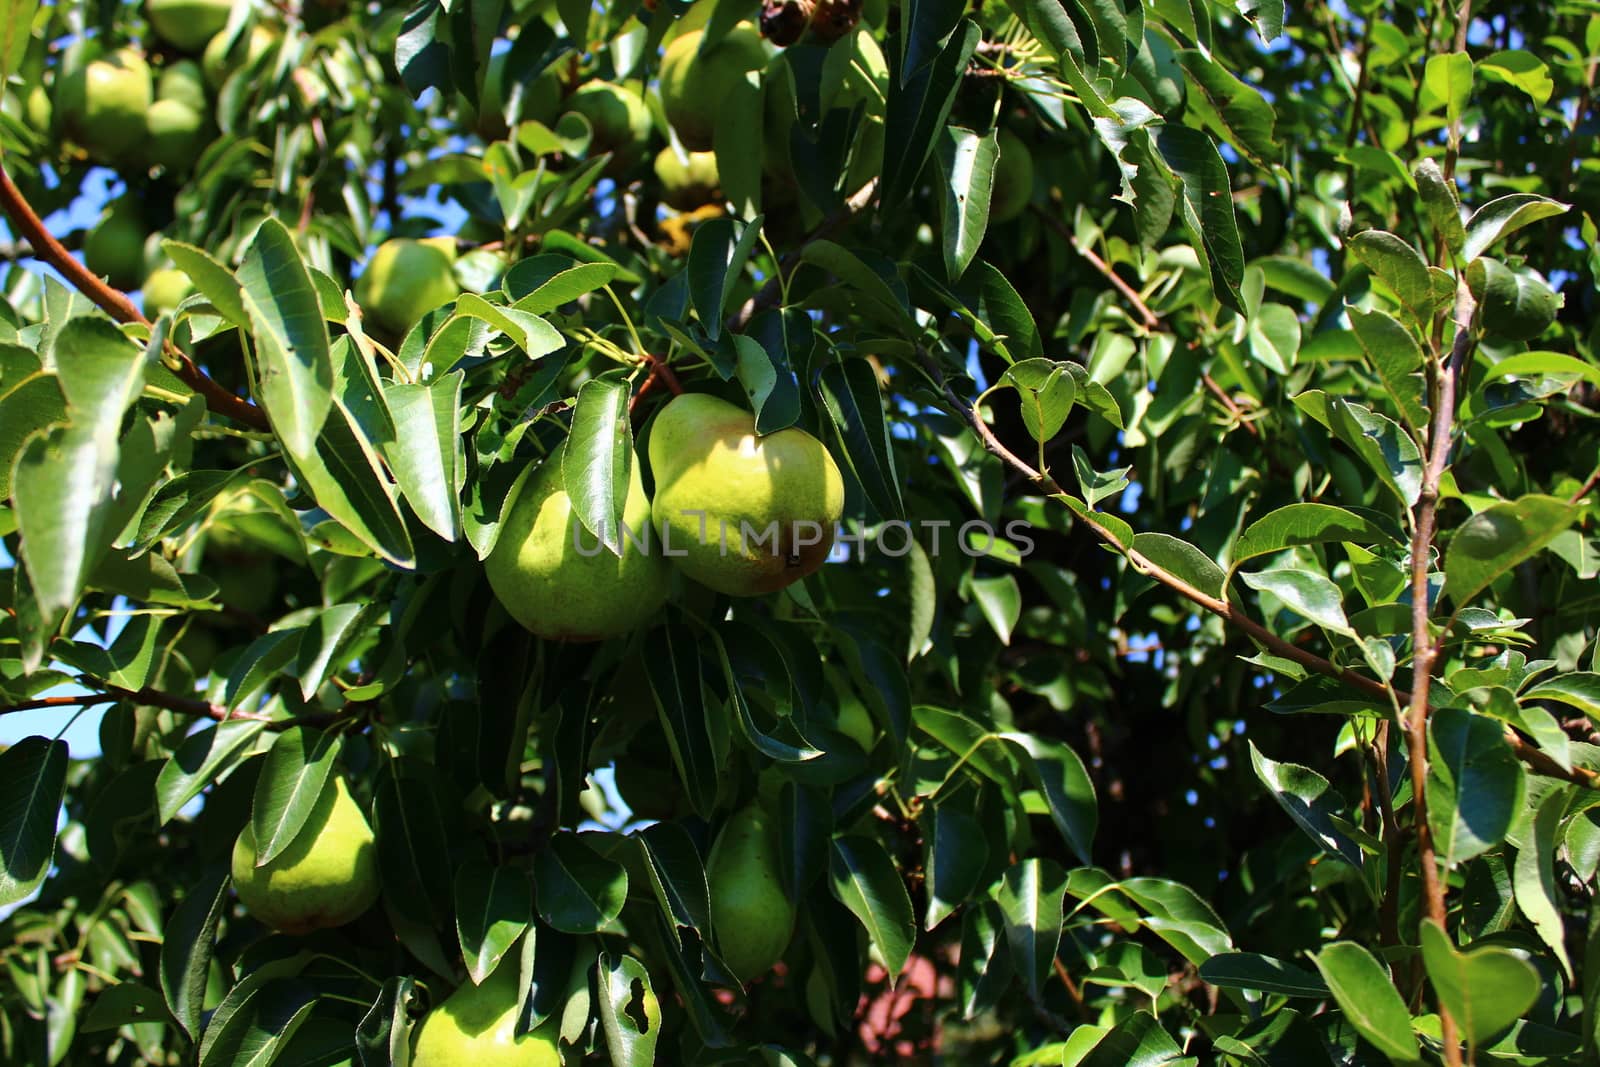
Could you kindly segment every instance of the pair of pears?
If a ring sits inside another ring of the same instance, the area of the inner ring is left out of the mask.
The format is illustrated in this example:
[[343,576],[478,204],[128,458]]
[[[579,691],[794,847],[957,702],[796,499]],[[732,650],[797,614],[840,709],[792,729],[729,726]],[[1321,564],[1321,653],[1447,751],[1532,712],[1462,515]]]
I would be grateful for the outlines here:
[[487,576],[495,594],[514,618],[541,637],[570,640],[599,640],[627,632],[655,613],[667,598],[672,564],[711,589],[733,596],[752,596],[778,590],[815,571],[828,557],[843,507],[843,478],[823,443],[797,427],[757,436],[752,414],[711,395],[683,394],[667,404],[656,419],[648,449],[656,484],[653,504],[645,495],[636,458],[631,467],[623,514],[622,555],[612,554],[581,526],[563,482],[560,453],[522,474],[509,493],[498,543],[486,561]]

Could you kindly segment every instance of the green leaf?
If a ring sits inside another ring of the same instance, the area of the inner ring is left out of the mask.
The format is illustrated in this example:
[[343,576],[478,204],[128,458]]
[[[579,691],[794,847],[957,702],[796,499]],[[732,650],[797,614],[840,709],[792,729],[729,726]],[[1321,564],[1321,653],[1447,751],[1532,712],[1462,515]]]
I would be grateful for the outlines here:
[[1101,473],[1093,468],[1087,455],[1077,444],[1073,444],[1072,451],[1074,470],[1082,493],[1089,509],[1093,510],[1100,501],[1119,493],[1130,484],[1127,475],[1134,469],[1130,466]]
[[706,937],[710,930],[708,890],[703,861],[687,831],[676,822],[657,822],[633,835],[644,858],[651,885],[664,914],[677,926],[688,926]]
[[645,658],[645,671],[679,778],[695,810],[703,815],[709,814],[715,802],[721,766],[708,715],[711,703],[705,694],[695,634],[682,623],[668,623],[659,633],[653,654]]
[[623,518],[634,459],[631,424],[627,415],[629,388],[624,379],[596,378],[585,382],[579,390],[570,433],[561,455],[562,475],[575,514],[589,531],[616,556],[622,556]]
[[1537,685],[1523,694],[1522,701],[1539,700],[1554,700],[1577,708],[1596,721],[1600,721],[1600,674],[1588,672],[1568,672],[1551,678]]
[[833,895],[859,919],[876,947],[892,979],[898,977],[910,955],[915,941],[915,921],[911,903],[895,863],[877,839],[858,835],[835,837],[832,842],[829,865],[829,884]]
[[1199,976],[1205,981],[1222,988],[1235,988],[1309,999],[1324,999],[1330,994],[1328,988],[1319,975],[1276,959],[1255,953],[1233,952],[1214,956],[1199,967]]
[[311,455],[316,450],[319,435],[332,407],[333,368],[327,327],[312,279],[285,225],[271,216],[262,223],[238,272],[244,306],[252,323],[256,349],[261,400],[274,429],[290,454],[297,459]]
[[[716,160],[718,183],[724,200],[731,203],[733,216],[750,221],[750,227],[759,226],[762,194],[763,146],[765,119],[760,71],[748,71],[726,81],[727,91],[717,103],[717,114],[713,129],[712,147]],[[753,243],[754,237],[748,229],[745,236]],[[708,325],[713,339],[717,332]]]
[[356,1028],[355,1045],[360,1067],[401,1066],[409,1063],[411,1024],[408,1007],[415,988],[415,979],[406,975],[386,979],[377,997]]
[[972,816],[948,802],[933,806],[922,815],[926,881],[928,899],[923,928],[931,930],[961,906],[977,888],[987,860],[987,846],[983,826]]
[[714,341],[720,336],[727,305],[760,234],[760,218],[744,224],[723,216],[705,222],[695,232],[686,263],[690,300],[708,336]]
[[603,952],[595,963],[600,1020],[612,1067],[651,1067],[655,1062],[656,1050],[662,1019],[659,1002],[651,987],[650,976],[644,965],[630,955],[614,956]]
[[993,174],[998,156],[997,138],[992,130],[987,136],[957,125],[948,125],[936,145],[943,179],[940,198],[942,247],[946,275],[952,284],[959,280],[981,246],[988,224]]
[[911,76],[891,78],[886,108],[880,201],[885,208],[895,208],[909,195],[944,128],[969,63],[983,34],[978,25],[971,18],[961,20],[937,56]]
[[1574,973],[1565,942],[1565,928],[1560,905],[1564,895],[1557,877],[1555,864],[1566,807],[1566,796],[1562,790],[1550,790],[1544,797],[1522,832],[1523,838],[1512,869],[1512,885],[1517,906],[1555,956],[1569,980]]
[[1465,224],[1466,236],[1462,255],[1468,261],[1475,260],[1516,231],[1534,223],[1566,213],[1570,206],[1537,194],[1515,193],[1496,198],[1474,211]]
[[159,773],[156,784],[160,824],[167,823],[214,779],[233,767],[242,757],[245,749],[264,729],[264,722],[248,720],[231,720],[202,728],[184,739]]
[[1223,140],[1262,167],[1272,169],[1281,154],[1281,148],[1274,136],[1276,110],[1260,91],[1242,81],[1209,54],[1192,48],[1176,52],[1191,91],[1186,102],[1198,119]]
[[0,82],[9,81],[11,75],[21,68],[31,39],[34,17],[38,7],[37,0],[0,0]]
[[457,938],[471,981],[480,985],[490,976],[531,923],[533,913],[531,888],[525,871],[507,866],[494,866],[474,857],[460,866],[455,873],[454,892]]
[[974,577],[969,580],[972,599],[1002,644],[1009,644],[1012,633],[1020,618],[1022,607],[1022,598],[1020,588],[1014,575],[1005,574],[991,577]]
[[1470,56],[1465,52],[1431,54],[1426,63],[1420,103],[1424,113],[1445,106],[1447,123],[1458,124],[1471,96],[1474,70]]
[[314,452],[290,458],[293,471],[325,512],[360,541],[391,562],[403,567],[413,566],[415,553],[394,489],[380,461],[375,444],[342,405],[335,405],[328,415]]
[[1196,546],[1171,535],[1162,533],[1140,533],[1133,538],[1132,549],[1175,575],[1205,594],[1216,597],[1221,597],[1225,576],[1223,570]]
[[1181,1047],[1154,1016],[1144,1011],[1136,1011],[1118,1023],[1110,1032],[1105,1034],[1076,1062],[1075,1067],[1197,1067],[1198,1061],[1195,1057],[1185,1056]]
[[152,1022],[165,1025],[171,1018],[161,993],[139,982],[127,980],[109,986],[96,996],[79,1028],[84,1034],[118,1029],[125,1025]]
[[9,907],[27,898],[44,881],[54,857],[57,818],[63,802],[69,752],[66,742],[30,735],[0,752],[0,907]]
[[1438,163],[1432,159],[1423,159],[1414,169],[1413,178],[1435,232],[1443,237],[1452,255],[1461,256],[1465,241],[1465,231],[1461,216],[1461,205],[1454,182],[1446,179]]
[[1411,1029],[1411,1015],[1383,966],[1361,945],[1351,942],[1338,942],[1325,946],[1314,958],[1319,971],[1346,1018],[1364,1038],[1392,1061],[1404,1064],[1421,1063],[1420,1047]]
[[1574,521],[1578,511],[1566,501],[1542,495],[1527,495],[1515,501],[1494,504],[1468,519],[1452,535],[1445,558],[1445,592],[1458,607],[1464,607],[1498,578],[1538,552]]
[[1063,743],[1031,734],[1012,732],[1001,736],[1028,758],[1017,760],[1026,777],[1038,788],[1046,800],[1052,820],[1075,855],[1085,864],[1091,862],[1092,845],[1098,824],[1098,803],[1092,779],[1082,760],[1074,750]]
[[1037,1002],[1052,971],[1062,931],[1064,893],[1067,883],[1066,873],[1053,860],[1033,857],[1019,861],[1007,869],[1001,878],[996,897],[1004,916],[1006,935],[1013,963],[1031,998]]
[[1287,608],[1314,623],[1336,633],[1355,636],[1342,608],[1342,593],[1338,586],[1324,575],[1309,570],[1293,569],[1277,569],[1241,575],[1241,579],[1253,589],[1273,595]]
[[1247,526],[1235,542],[1231,555],[1231,567],[1235,569],[1248,560],[1299,546],[1336,542],[1366,545],[1393,541],[1393,535],[1368,518],[1343,508],[1317,503],[1297,503],[1276,509]]
[[1484,328],[1516,341],[1527,341],[1539,337],[1554,321],[1564,300],[1544,280],[1525,268],[1514,269],[1495,259],[1480,255],[1469,264],[1467,278],[1470,289],[1479,302],[1478,318]]
[[1044,443],[1059,433],[1069,414],[1076,397],[1076,380],[1065,364],[1041,358],[1030,358],[1014,364],[1005,371],[1000,381],[1016,390],[1021,396],[1021,413],[1025,428],[1036,442]]
[[1375,474],[1409,507],[1414,506],[1421,492],[1423,461],[1417,442],[1398,423],[1366,408],[1316,390],[1310,390],[1292,397],[1294,404],[1330,430],[1365,461]]
[[517,262],[508,270],[502,283],[503,290],[516,310],[533,315],[544,315],[589,293],[600,289],[619,277],[622,271],[621,265],[610,262],[581,262],[564,254],[544,253]]
[[14,464],[30,436],[52,425],[68,422],[66,404],[56,375],[43,370],[37,354],[18,347],[0,344],[0,500],[11,500],[13,491],[12,478]]
[[1433,288],[1426,260],[1413,246],[1394,234],[1383,230],[1365,230],[1350,238],[1348,246],[1351,253],[1391,290],[1417,326],[1429,323],[1435,307]]
[[[472,293],[465,293],[457,298],[450,323],[466,319],[475,319],[508,336],[529,359],[537,360],[566,346],[566,338],[544,318],[516,307],[500,306]],[[441,370],[448,361],[431,358],[427,361],[437,370]]]
[[1244,274],[1244,256],[1233,205],[1232,191],[1227,168],[1213,140],[1201,131],[1186,126],[1170,124],[1161,127],[1156,139],[1163,159],[1182,183],[1181,219],[1194,250],[1211,279],[1213,291],[1223,305],[1243,315],[1244,307],[1240,289]]
[[299,679],[302,697],[309,701],[331,673],[346,665],[336,660],[364,631],[364,625],[376,610],[374,605],[338,604],[318,612],[308,618],[299,643],[294,670]]
[[449,841],[432,785],[417,772],[392,763],[379,775],[373,798],[372,816],[383,894],[391,915],[427,926],[441,926],[450,914],[452,891],[450,870],[439,858],[449,854]]
[[564,831],[555,835],[535,857],[533,874],[539,916],[550,926],[565,933],[592,934],[612,927],[627,897],[629,875],[623,866],[598,854],[585,840],[586,835]]
[[970,1019],[995,1005],[1010,983],[1013,973],[1005,931],[1005,921],[999,905],[994,900],[977,900],[963,912],[961,943],[957,974],[958,1000],[963,1018]]
[[1343,860],[1358,870],[1364,868],[1365,858],[1359,845],[1345,829],[1345,804],[1324,776],[1309,768],[1291,763],[1277,763],[1261,754],[1251,740],[1249,746],[1252,765],[1257,776],[1293,821],[1324,851]]
[[[792,723],[780,720],[779,731],[797,736],[796,742],[789,742],[776,734],[761,730],[755,721],[741,676],[735,669],[728,653],[726,641],[738,639],[739,631],[730,623],[724,623],[722,633],[717,629],[709,629],[710,642],[722,671],[732,706],[744,737],[762,755],[782,763],[801,763],[824,755],[823,751],[800,737]],[[758,676],[750,680],[759,689],[767,679]]]
[[227,899],[229,880],[226,870],[219,867],[212,870],[186,894],[163,931],[159,964],[160,985],[172,1017],[194,1041],[200,1034],[204,1001],[214,950],[216,929]]
[[162,249],[178,268],[188,276],[197,290],[232,326],[249,329],[250,321],[243,300],[243,291],[239,281],[225,266],[203,249],[174,240],[166,239],[161,242]]
[[290,846],[310,816],[325,788],[332,788],[329,778],[333,772],[340,746],[336,735],[331,736],[314,729],[295,726],[282,732],[268,751],[255,790],[251,821],[256,843],[256,867],[265,866]]
[[871,364],[864,359],[854,358],[828,365],[822,371],[818,382],[823,404],[838,435],[841,457],[878,514],[887,519],[900,518],[905,512],[900,490],[901,480],[896,469],[889,428],[877,379]]
[[1297,363],[1302,337],[1301,325],[1295,310],[1281,303],[1269,302],[1263,304],[1250,320],[1247,336],[1251,358],[1277,374],[1288,374]]
[[915,336],[916,327],[905,300],[888,281],[853,252],[831,241],[820,239],[806,242],[801,253],[801,262],[813,264],[833,275],[848,290],[857,310],[883,325],[892,327],[908,336]]
[[1357,337],[1404,422],[1414,430],[1428,425],[1428,413],[1423,396],[1422,372],[1424,364],[1423,352],[1414,335],[1397,320],[1382,311],[1365,312],[1352,307],[1347,312]]
[[1428,812],[1438,857],[1449,868],[1497,846],[1511,829],[1524,804],[1525,777],[1519,762],[1506,742],[1504,728],[1499,720],[1453,708],[1440,708],[1431,716],[1429,726],[1430,750]]
[[1548,103],[1554,91],[1554,82],[1545,63],[1529,52],[1518,49],[1498,51],[1478,61],[1476,65],[1477,72],[1487,76],[1490,80],[1503,82],[1520,90],[1541,107]]
[[1461,953],[1448,934],[1433,920],[1424,920],[1421,925],[1421,946],[1423,959],[1436,996],[1461,1028],[1462,1035],[1473,1048],[1520,1019],[1539,997],[1541,983],[1538,971],[1514,950],[1496,945],[1480,945]]

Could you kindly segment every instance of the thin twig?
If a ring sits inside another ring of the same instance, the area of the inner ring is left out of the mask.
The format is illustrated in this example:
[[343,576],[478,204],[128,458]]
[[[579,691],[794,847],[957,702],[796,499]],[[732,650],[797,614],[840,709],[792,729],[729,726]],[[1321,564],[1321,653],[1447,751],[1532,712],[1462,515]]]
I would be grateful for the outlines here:
[[[48,230],[0,163],[0,208],[11,221],[18,236],[28,241],[37,257],[56,269],[77,289],[116,321],[151,328],[151,324],[125,294],[113,288],[92,273],[69,252]],[[182,351],[169,344],[166,348],[167,355],[175,364],[173,371],[179,379],[204,397],[210,410],[258,430],[269,430],[270,426],[264,411],[230,392],[210,378]]]
[[157,707],[198,718],[208,718],[215,721],[253,721],[263,723],[269,731],[278,732],[297,726],[325,726],[363,713],[369,706],[363,702],[353,702],[338,711],[309,713],[304,715],[279,718],[241,709],[233,709],[197,698],[179,695],[147,687],[134,690],[108,685],[101,692],[38,698],[0,707],[0,716],[32,710],[66,707],[87,707],[108,703],[126,702]]
[[665,385],[674,396],[681,395],[684,390],[676,375],[665,360],[651,353],[646,352],[642,354],[650,366],[650,370],[636,393],[629,399],[628,414],[632,416],[640,402],[660,383]]

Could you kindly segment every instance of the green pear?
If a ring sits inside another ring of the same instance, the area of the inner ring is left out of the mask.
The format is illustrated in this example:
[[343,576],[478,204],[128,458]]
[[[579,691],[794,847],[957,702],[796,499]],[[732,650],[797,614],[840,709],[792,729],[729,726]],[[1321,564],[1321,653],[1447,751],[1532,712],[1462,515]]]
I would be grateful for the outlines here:
[[25,114],[27,123],[31,130],[42,136],[48,133],[52,126],[53,114],[53,107],[50,95],[42,85],[37,85],[28,94],[25,104]]
[[718,955],[741,982],[748,982],[770,970],[781,957],[791,938],[797,909],[782,887],[777,858],[777,844],[764,812],[754,804],[731,815],[714,841],[706,869],[710,900],[710,916]]
[[184,103],[170,99],[161,99],[152,104],[146,116],[148,136],[145,146],[145,158],[173,173],[188,172],[207,141],[204,116]]
[[142,286],[144,314],[152,320],[162,314],[173,311],[186,297],[193,293],[194,287],[187,274],[174,268],[164,267],[152,271]]
[[758,30],[749,23],[740,23],[703,55],[699,54],[703,33],[698,30],[682,33],[669,44],[664,53],[659,73],[659,86],[665,116],[685,147],[692,151],[711,150],[715,125],[736,85],[750,71],[765,67],[768,54]]
[[994,170],[989,213],[989,222],[1004,222],[1017,218],[1026,210],[1032,195],[1034,180],[1034,167],[1031,153],[1026,144],[1008,129],[1002,129],[998,137],[999,157]]
[[247,33],[239,36],[230,43],[228,35],[219,33],[211,38],[202,55],[201,64],[206,84],[213,90],[219,89],[231,74],[238,70],[251,68],[277,43],[278,35],[258,24],[252,26]]
[[719,176],[714,152],[690,152],[686,161],[671,147],[662,149],[655,159],[654,168],[660,187],[662,200],[670,206],[679,210],[687,211],[715,201],[719,189]]
[[83,250],[84,262],[89,271],[106,279],[116,289],[130,290],[139,286],[144,276],[144,246],[148,232],[136,206],[124,198],[111,203],[102,218],[86,235]]
[[115,164],[124,162],[138,149],[145,137],[145,115],[151,105],[153,92],[151,72],[143,57],[133,50],[125,48],[105,56],[67,64],[58,85],[57,100],[67,136],[83,147],[95,162]]
[[648,451],[656,483],[653,517],[662,538],[661,551],[690,577],[715,590],[734,596],[751,596],[778,590],[814,572],[828,557],[843,508],[844,494],[842,476],[823,443],[802,429],[791,428],[757,437],[752,413],[707,394],[683,394],[668,403],[654,421]]
[[566,101],[566,109],[582,115],[589,123],[593,132],[591,154],[607,151],[615,152],[620,157],[636,158],[639,151],[648,141],[652,127],[650,112],[642,97],[631,89],[604,81],[591,81],[578,89]]
[[287,848],[264,866],[256,866],[257,850],[252,826],[247,823],[237,840],[232,855],[232,880],[242,905],[254,918],[287,934],[299,934],[345,924],[362,914],[377,900],[379,889],[375,838],[365,816],[352,797],[344,779],[336,774],[332,783],[324,788],[301,830]]
[[387,240],[375,250],[357,283],[355,295],[367,317],[381,329],[397,337],[403,335],[426,313],[455,299],[462,291],[453,274],[453,257],[438,244],[406,238]]
[[426,1015],[414,1033],[410,1062],[413,1067],[561,1067],[562,1060],[557,1042],[560,1023],[559,1015],[518,1038],[514,1030],[521,1007],[518,955],[509,954],[480,986],[466,981]]
[[525,470],[512,487],[503,512],[501,533],[484,566],[491,587],[505,608],[523,626],[542,637],[569,640],[598,640],[628,632],[653,615],[666,600],[671,571],[652,535],[650,504],[643,489],[637,456],[632,463],[623,514],[623,556],[617,557],[582,526],[563,483],[560,451],[555,452],[536,468]]
[[180,52],[192,53],[199,52],[227,23],[232,7],[232,0],[147,0],[146,11],[149,22],[157,35]]
[[204,75],[199,64],[192,60],[185,59],[170,63],[161,71],[156,84],[156,95],[158,100],[169,100],[184,104],[202,115],[206,113],[208,104]]

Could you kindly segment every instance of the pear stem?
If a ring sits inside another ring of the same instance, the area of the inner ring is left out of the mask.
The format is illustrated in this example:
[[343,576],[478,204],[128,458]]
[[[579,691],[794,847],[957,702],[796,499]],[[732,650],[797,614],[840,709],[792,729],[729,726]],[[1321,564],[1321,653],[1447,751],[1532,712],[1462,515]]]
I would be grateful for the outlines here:
[[[119,323],[142,325],[148,331],[152,325],[124,293],[110,286],[87,269],[49,231],[9,176],[4,165],[0,163],[0,208],[10,220],[19,236],[27,241],[38,258],[53,267],[73,286]],[[169,342],[165,346],[165,353],[177,377],[205,398],[208,409],[258,430],[270,430],[265,411],[230,392],[205,374],[186,354]]]

